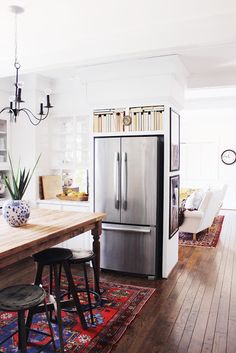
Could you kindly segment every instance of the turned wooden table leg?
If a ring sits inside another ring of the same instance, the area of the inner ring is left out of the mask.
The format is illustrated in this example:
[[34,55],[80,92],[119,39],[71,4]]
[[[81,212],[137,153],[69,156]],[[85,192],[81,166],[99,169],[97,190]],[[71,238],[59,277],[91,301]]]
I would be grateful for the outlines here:
[[[95,269],[97,274],[98,282],[99,284],[100,266],[100,236],[102,232],[102,221],[98,221],[96,224],[96,226],[91,232],[93,236],[93,250],[96,256],[95,259]],[[95,282],[95,291],[99,291],[99,288],[97,288],[96,281]]]
[[197,239],[197,237],[196,233],[193,233],[193,241],[196,241]]

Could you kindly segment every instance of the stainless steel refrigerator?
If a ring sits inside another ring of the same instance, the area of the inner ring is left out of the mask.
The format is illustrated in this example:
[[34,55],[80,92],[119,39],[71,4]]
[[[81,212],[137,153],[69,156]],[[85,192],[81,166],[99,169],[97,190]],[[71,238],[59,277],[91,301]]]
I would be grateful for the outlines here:
[[107,216],[102,226],[101,247],[101,268],[150,276],[161,276],[162,267],[162,245],[163,211],[163,136],[131,136],[127,137],[98,137],[94,139],[94,212],[105,212]]

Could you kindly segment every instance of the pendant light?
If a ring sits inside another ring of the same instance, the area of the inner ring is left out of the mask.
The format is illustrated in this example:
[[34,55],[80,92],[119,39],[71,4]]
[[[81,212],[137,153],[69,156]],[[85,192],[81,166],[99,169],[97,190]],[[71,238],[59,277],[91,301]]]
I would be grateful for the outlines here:
[[11,122],[16,122],[18,117],[19,117],[20,113],[24,113],[28,117],[30,122],[34,125],[37,125],[48,117],[50,109],[53,107],[50,102],[50,96],[51,90],[47,89],[45,90],[46,98],[46,105],[42,102],[40,103],[39,112],[37,116],[29,109],[25,107],[21,107],[24,102],[22,99],[22,85],[19,80],[19,71],[21,66],[18,60],[18,52],[17,34],[18,36],[17,29],[17,15],[24,13],[24,8],[14,5],[9,8],[14,15],[15,17],[15,55],[14,66],[16,71],[15,80],[14,87],[15,85],[15,91],[14,95],[9,98],[10,103],[9,106],[5,107],[1,110],[0,109],[0,114],[6,111],[9,113]]

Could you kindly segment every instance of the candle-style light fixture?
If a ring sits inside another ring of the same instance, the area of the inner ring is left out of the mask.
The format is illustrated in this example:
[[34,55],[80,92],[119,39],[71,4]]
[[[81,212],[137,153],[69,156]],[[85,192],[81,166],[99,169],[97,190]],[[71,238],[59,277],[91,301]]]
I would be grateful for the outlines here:
[[[18,60],[17,52],[18,48],[17,37],[17,15],[24,13],[24,8],[14,5],[9,7],[11,11],[15,16],[15,57],[14,66],[16,70],[15,83],[14,82],[15,90],[15,94],[9,98],[9,106],[5,107],[1,110],[0,109],[0,114],[6,110],[10,115],[10,121],[16,122],[17,118],[21,112],[25,113],[28,118],[33,125],[38,125],[42,121],[46,119],[49,114],[49,110],[53,107],[50,102],[50,96],[51,90],[47,89],[45,90],[46,98],[46,105],[42,102],[40,102],[40,107],[38,115],[33,114],[31,110],[25,107],[21,107],[21,104],[25,102],[22,99],[22,84],[19,80],[19,70],[21,66]],[[44,108],[46,109],[44,112]]]

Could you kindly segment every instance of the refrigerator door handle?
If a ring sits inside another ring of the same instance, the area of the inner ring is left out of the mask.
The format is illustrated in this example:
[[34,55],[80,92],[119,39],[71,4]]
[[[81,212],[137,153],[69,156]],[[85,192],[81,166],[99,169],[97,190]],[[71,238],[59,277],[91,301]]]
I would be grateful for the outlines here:
[[119,152],[117,152],[115,153],[114,162],[114,181],[115,199],[115,208],[118,209],[119,209],[120,205],[119,194],[119,167],[120,159]]
[[141,233],[149,233],[151,232],[151,228],[149,227],[141,227],[123,226],[118,226],[106,225],[102,224],[102,228],[103,230],[120,231],[132,232]]
[[124,152],[122,154],[122,205],[124,210],[127,210],[127,154],[128,153]]

